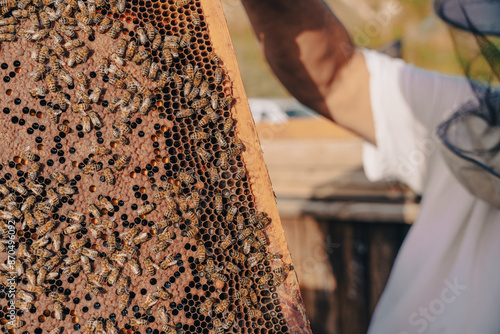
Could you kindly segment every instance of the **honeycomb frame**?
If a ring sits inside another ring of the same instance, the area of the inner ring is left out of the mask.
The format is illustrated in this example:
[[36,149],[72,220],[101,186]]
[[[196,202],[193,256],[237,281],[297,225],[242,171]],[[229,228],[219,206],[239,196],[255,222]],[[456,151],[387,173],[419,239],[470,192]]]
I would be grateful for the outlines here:
[[[42,79],[48,89],[47,97],[26,97],[28,88],[39,89],[45,85],[34,84],[27,75],[36,71],[37,61],[33,62],[33,42],[25,41],[44,28],[30,32],[26,22],[19,24],[17,35],[22,46],[15,51],[5,42],[0,43],[0,62],[10,71],[2,81],[0,126],[6,130],[1,137],[12,144],[0,154],[3,163],[0,181],[9,187],[1,197],[15,196],[16,205],[2,208],[5,222],[35,192],[25,184],[33,173],[37,174],[34,183],[44,183],[44,191],[34,201],[41,205],[49,200],[48,189],[55,191],[61,202],[48,213],[47,221],[57,221],[47,234],[51,236],[75,225],[66,214],[73,206],[85,214],[83,229],[65,234],[62,248],[71,254],[84,250],[90,259],[96,249],[99,259],[91,260],[91,273],[70,272],[82,268],[59,265],[59,277],[43,281],[48,291],[32,301],[32,307],[17,318],[28,321],[17,330],[6,321],[5,288],[0,294],[2,310],[2,331],[29,333],[84,331],[91,314],[97,315],[92,331],[98,333],[102,325],[108,332],[133,333],[247,332],[252,333],[310,332],[293,269],[283,276],[276,273],[291,262],[272,191],[227,30],[219,1],[172,0],[156,2],[135,0],[127,2],[106,2],[96,11],[123,23],[123,31],[114,35],[113,27],[100,36],[97,25],[88,24],[95,32],[95,39],[88,34],[85,26],[80,26],[75,38],[62,37],[67,42],[84,38],[91,51],[83,61],[66,49],[65,56],[58,57],[76,84],[67,86],[46,55],[41,63],[47,68]],[[154,20],[155,33],[164,39],[167,32],[179,38],[178,44],[184,44],[171,65],[165,66],[165,56],[151,50],[154,37],[137,48],[151,53],[138,64],[149,60],[159,65],[151,80],[138,77],[144,64],[116,66],[113,74],[99,75],[99,55],[108,51],[107,59],[125,34],[127,43],[140,39],[136,25],[146,28],[147,20]],[[117,247],[139,255],[130,255],[122,269],[132,280],[126,315],[116,313],[105,293],[115,292],[114,284],[90,286],[100,290],[94,295],[83,287],[90,274],[104,271],[105,267],[101,258],[112,258],[106,251],[111,234],[122,241]],[[214,107],[220,119],[209,124],[210,131],[199,131],[203,112],[191,106],[204,98],[198,93],[191,99],[178,87],[173,72],[182,77],[183,87],[189,82],[195,86],[195,76],[187,69],[189,64],[203,65],[195,72],[203,72],[200,81],[208,83],[209,91],[217,91],[220,100],[232,96],[234,101],[223,107],[221,102]],[[141,99],[141,110],[148,96],[153,96],[143,115],[132,113],[131,135],[114,135],[116,115],[108,109],[113,97],[124,99],[126,92],[117,78],[120,69],[127,70],[144,92],[131,94],[129,103],[121,107],[132,107],[134,96]],[[265,229],[267,246],[255,246],[240,263],[228,251],[242,251],[245,230],[236,228],[236,220],[225,221],[233,202],[240,204],[237,214],[244,216],[245,226],[253,229],[262,221],[271,222]],[[170,220],[168,228],[155,226],[165,218],[157,211],[165,211],[165,204],[152,199],[163,189],[170,189],[180,187],[180,194],[171,193],[180,221]],[[147,244],[164,232],[176,233],[162,258]],[[249,276],[253,281],[248,290],[257,293],[247,306],[234,296],[243,286],[234,279]],[[58,105],[57,94],[64,91],[69,101],[67,111],[61,114],[57,126],[51,123],[53,106]],[[97,85],[104,90],[89,109],[97,114],[98,121],[75,95],[78,90],[91,96]],[[16,236],[24,242],[37,240],[44,223],[32,228],[16,229]],[[173,273],[170,266],[163,270],[172,275],[166,281],[162,269],[145,267],[145,258],[152,258],[156,265],[174,254],[171,263],[178,270]],[[229,167],[221,171],[221,154],[227,150],[218,147],[217,131],[228,142]],[[60,293],[64,320],[58,321],[54,303],[47,302],[50,291]],[[95,231],[114,210],[120,216],[117,227]],[[145,226],[133,238],[145,238],[132,247],[125,240],[133,224]],[[3,18],[10,18],[20,1],[1,1]],[[276,254],[281,257],[275,265],[272,260],[260,260],[250,266],[249,257],[258,254]],[[30,267],[22,265],[24,273],[17,278],[16,291],[28,290],[26,272]],[[89,150],[91,144],[108,148],[119,156],[99,157],[98,150]],[[202,316],[201,307],[209,294],[216,296],[207,316]],[[218,169],[217,189],[209,183],[208,165]],[[160,304],[166,307],[170,319],[161,325],[157,313]],[[57,54],[55,36],[40,37],[39,43],[54,39],[48,56]],[[136,198],[148,206],[148,199],[157,204],[139,215],[142,206],[134,206]],[[80,125],[76,112],[90,117],[92,129],[86,132],[83,117]],[[172,295],[165,301],[153,292],[153,284]],[[38,26],[60,27],[59,20],[48,24],[38,13]],[[126,165],[118,171],[115,165],[127,152],[131,153]],[[179,120],[178,110],[191,107],[196,112]],[[167,89],[158,89],[161,73],[168,73]],[[55,169],[68,178],[56,186],[57,176],[49,176]],[[200,241],[208,251],[204,261],[198,261]],[[212,75],[217,67],[224,69],[220,84]],[[72,243],[87,238],[89,242],[76,250],[72,249]],[[84,12],[78,1],[68,2],[76,13]],[[193,146],[210,150],[210,157],[193,151]],[[231,272],[226,265],[231,261],[243,274]],[[139,263],[141,274],[134,278],[134,258]],[[14,86],[15,80],[23,80],[24,94]],[[0,229],[5,240],[9,235],[9,223]],[[90,81],[90,86],[79,82],[79,71]],[[16,135],[17,128],[30,125],[25,134]],[[166,172],[158,181],[157,175],[161,162]],[[216,269],[209,272],[207,259],[213,259]],[[224,322],[232,312],[236,319],[227,326]],[[210,138],[196,138],[198,132],[209,132]],[[150,297],[155,299],[153,307],[143,307]],[[45,13],[54,2],[41,2]],[[167,154],[162,154],[161,140],[165,140]],[[231,243],[223,249],[219,246],[229,237]],[[192,197],[195,191],[201,198],[197,205]],[[42,170],[32,170],[38,161],[42,164]],[[22,298],[16,294],[14,300],[30,299],[28,293]],[[226,127],[226,120],[234,119],[234,125]],[[16,218],[14,226],[19,226],[24,218]],[[87,211],[90,205],[97,205],[97,211]],[[193,13],[197,13],[200,21],[196,26]],[[112,204],[108,211],[104,207],[107,199]],[[48,131],[33,138],[43,127]],[[51,237],[48,250],[54,254]],[[68,66],[73,56],[77,65]],[[57,81],[52,93],[52,76]],[[184,40],[187,31],[196,32]],[[279,276],[283,281],[272,287]],[[231,140],[239,137],[243,145]],[[198,213],[201,207],[210,214]],[[37,255],[34,267],[43,256]],[[110,8],[124,5],[124,10]],[[37,148],[28,150],[26,143]],[[222,208],[216,202],[222,197]],[[248,312],[259,312],[254,318]],[[145,273],[155,271],[151,278]],[[55,135],[50,142],[48,133]],[[34,1],[35,8],[41,1]]]

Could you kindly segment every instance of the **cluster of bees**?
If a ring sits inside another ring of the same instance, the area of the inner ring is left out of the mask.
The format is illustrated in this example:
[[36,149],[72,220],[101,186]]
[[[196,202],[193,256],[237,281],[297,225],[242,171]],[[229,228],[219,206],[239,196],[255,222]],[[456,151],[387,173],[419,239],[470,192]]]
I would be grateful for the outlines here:
[[[181,127],[190,119],[188,138],[200,170],[182,168],[174,172],[172,180],[154,188],[154,201],[133,206],[135,216],[143,220],[149,216],[163,217],[147,227],[123,227],[107,216],[120,210],[114,199],[101,193],[95,201],[86,203],[86,213],[64,208],[64,221],[53,219],[53,213],[82,190],[63,173],[44,165],[33,151],[22,151],[19,157],[29,164],[23,177],[0,185],[0,251],[5,252],[8,235],[7,221],[15,221],[37,237],[18,243],[15,269],[18,280],[16,308],[27,313],[33,310],[34,303],[43,299],[57,321],[65,321],[69,296],[48,288],[48,281],[84,275],[84,293],[95,297],[112,291],[117,296],[119,312],[129,309],[135,294],[133,288],[142,276],[163,277],[182,264],[181,256],[172,251],[179,243],[195,245],[196,253],[192,268],[196,275],[215,288],[216,293],[201,298],[196,304],[197,313],[210,319],[213,332],[239,331],[245,322],[252,321],[253,326],[261,326],[259,318],[271,323],[274,316],[262,303],[264,290],[273,291],[284,282],[292,266],[281,261],[281,255],[266,252],[268,241],[265,231],[270,222],[264,213],[243,209],[250,204],[231,200],[235,187],[247,187],[245,167],[240,163],[244,144],[234,133],[234,120],[228,115],[234,98],[219,89],[225,77],[220,58],[212,51],[203,61],[214,69],[207,75],[206,66],[186,61],[195,33],[204,26],[200,10],[189,0],[170,0],[171,5],[189,12],[189,27],[177,34],[161,34],[150,21],[134,27],[134,38],[121,33],[125,28],[119,17],[130,10],[126,0],[0,0],[0,42],[13,42],[20,38],[32,44],[33,80],[45,82],[30,91],[32,98],[52,98],[53,103],[45,107],[44,114],[60,132],[71,136],[75,132],[71,125],[78,118],[83,134],[111,125],[113,138],[123,146],[131,145],[131,119],[135,113],[150,121],[159,92],[169,90],[178,92],[174,100],[182,106],[170,111],[172,120]],[[166,307],[175,296],[165,285],[151,288],[138,304],[146,316],[128,318],[122,324],[106,315],[85,319],[85,334],[122,333],[123,327],[135,330],[153,325],[147,316],[156,315],[157,328],[168,334],[182,333]],[[95,143],[87,149],[91,156],[80,167],[84,175],[102,174],[101,180],[108,185],[116,185],[118,175],[131,163],[130,155],[114,153],[105,144]],[[109,89],[92,84],[94,77],[88,78],[82,69],[96,52],[83,42],[84,37],[93,40],[96,31],[115,40],[115,46],[106,57],[94,60],[95,72],[103,83],[108,83],[116,93],[105,107],[102,102]],[[216,232],[204,212],[209,206],[225,225],[223,232]],[[10,330],[23,327],[26,323],[19,318],[14,324],[6,323],[3,328]],[[140,68],[141,77],[134,77],[128,69],[127,61]],[[58,185],[50,187],[39,180],[45,174]],[[73,112],[69,122],[59,120],[64,111]],[[0,272],[0,284],[7,284],[8,272]],[[111,124],[104,124],[102,115],[114,115]],[[113,155],[113,166],[105,166],[104,157]],[[236,282],[238,288],[228,295],[230,282]],[[207,243],[206,236],[215,234],[218,241]],[[48,329],[50,334],[60,334],[62,327]],[[64,92],[63,83],[73,92]],[[231,183],[221,182],[230,175]],[[207,185],[199,187],[203,179]]]

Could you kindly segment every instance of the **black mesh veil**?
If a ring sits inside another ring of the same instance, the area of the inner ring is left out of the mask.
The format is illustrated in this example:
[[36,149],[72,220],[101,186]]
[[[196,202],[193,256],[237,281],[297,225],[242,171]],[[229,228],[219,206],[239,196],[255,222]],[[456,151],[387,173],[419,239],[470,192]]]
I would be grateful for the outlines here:
[[451,26],[450,30],[455,43],[457,55],[467,77],[476,98],[460,107],[451,117],[439,126],[438,133],[443,145],[443,155],[449,167],[462,184],[474,195],[497,207],[500,207],[500,92],[496,87],[500,81],[500,0],[435,0],[435,9],[438,15]]

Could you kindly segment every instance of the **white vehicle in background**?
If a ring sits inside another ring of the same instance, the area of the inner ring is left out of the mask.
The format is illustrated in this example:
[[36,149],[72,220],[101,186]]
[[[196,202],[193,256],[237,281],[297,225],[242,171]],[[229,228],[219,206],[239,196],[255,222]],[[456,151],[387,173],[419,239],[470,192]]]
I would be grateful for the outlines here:
[[301,104],[297,100],[290,98],[250,98],[248,101],[255,123],[260,123],[281,124],[285,123],[292,118],[315,118],[320,117],[314,111]]

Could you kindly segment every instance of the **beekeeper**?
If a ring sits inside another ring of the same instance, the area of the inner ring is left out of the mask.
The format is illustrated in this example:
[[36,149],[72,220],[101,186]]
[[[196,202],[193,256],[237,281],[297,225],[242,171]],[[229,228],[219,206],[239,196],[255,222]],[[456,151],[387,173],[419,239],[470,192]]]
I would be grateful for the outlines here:
[[393,334],[423,333],[456,334],[461,333],[500,334],[500,153],[500,99],[490,83],[500,79],[500,51],[495,47],[496,36],[500,36],[500,0],[435,0],[436,13],[449,24],[460,61],[466,72],[464,77],[446,75],[422,69],[373,51],[355,48],[343,25],[322,0],[242,0],[264,53],[273,71],[289,91],[300,101],[334,122],[353,131],[366,140],[363,153],[364,167],[369,180],[397,179],[405,183],[422,196],[421,211],[400,250],[387,285],[373,316],[369,330],[369,334]]

